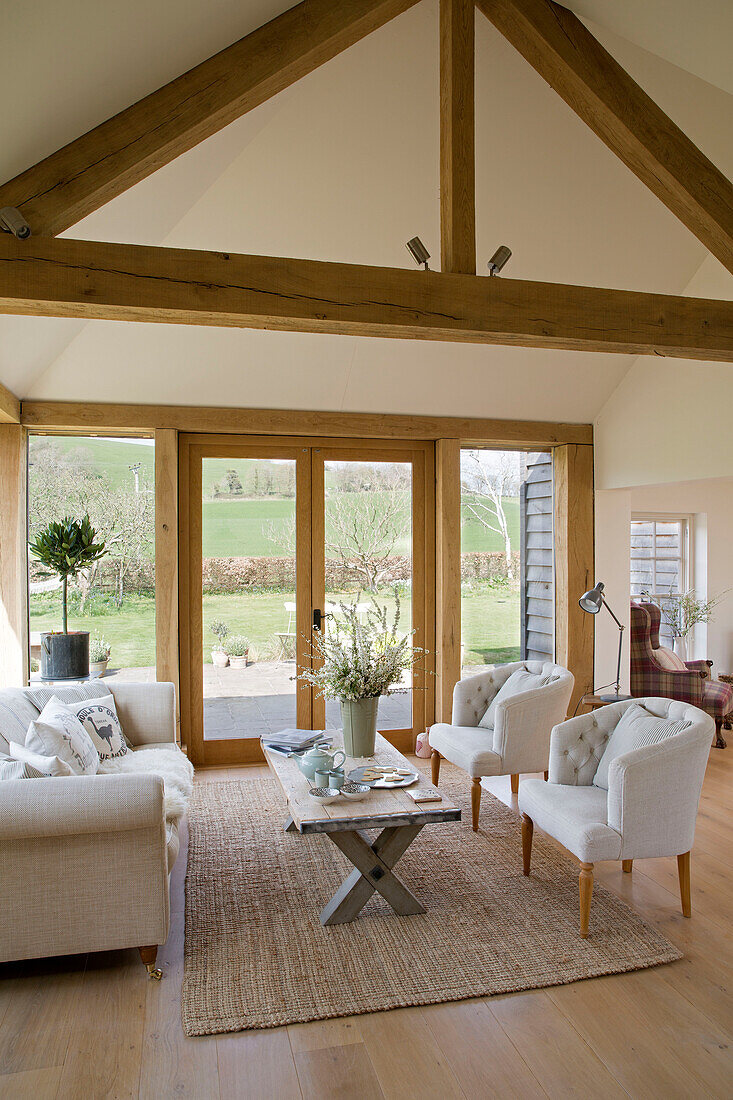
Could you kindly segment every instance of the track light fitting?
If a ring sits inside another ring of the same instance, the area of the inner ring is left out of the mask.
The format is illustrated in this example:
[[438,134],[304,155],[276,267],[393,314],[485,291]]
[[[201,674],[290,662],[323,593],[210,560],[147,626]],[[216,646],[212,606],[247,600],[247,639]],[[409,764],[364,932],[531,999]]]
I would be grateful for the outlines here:
[[429,270],[428,261],[430,258],[430,254],[422,242],[419,237],[415,236],[406,242],[406,246],[416,263],[423,266],[425,270]]
[[23,240],[31,236],[31,228],[21,213],[14,207],[7,206],[0,209],[0,227],[3,231],[11,233],[17,238]]
[[501,245],[495,252],[488,263],[488,267],[490,276],[494,276],[498,274],[512,256],[512,251],[505,245]]

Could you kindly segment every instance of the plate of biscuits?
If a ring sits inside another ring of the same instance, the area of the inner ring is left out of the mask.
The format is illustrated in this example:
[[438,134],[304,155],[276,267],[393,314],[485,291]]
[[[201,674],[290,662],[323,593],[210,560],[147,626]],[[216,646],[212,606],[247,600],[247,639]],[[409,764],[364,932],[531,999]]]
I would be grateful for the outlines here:
[[372,788],[387,789],[406,787],[410,786],[419,780],[419,774],[408,768],[400,768],[393,766],[374,765],[360,766],[349,773],[349,779],[354,782],[369,784]]

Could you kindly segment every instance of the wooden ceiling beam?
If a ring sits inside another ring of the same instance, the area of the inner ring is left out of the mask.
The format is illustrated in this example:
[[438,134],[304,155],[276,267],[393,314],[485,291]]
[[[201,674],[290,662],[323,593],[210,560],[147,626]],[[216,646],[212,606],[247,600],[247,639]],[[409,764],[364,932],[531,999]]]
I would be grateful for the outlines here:
[[0,382],[0,424],[5,423],[13,423],[18,424],[20,421],[20,411],[21,407],[19,399],[8,389]]
[[612,57],[571,11],[549,0],[475,0],[479,9],[579,116],[721,262],[733,273],[733,186]]
[[22,211],[34,234],[55,236],[253,108],[261,104],[415,4],[413,0],[305,0],[69,144],[0,187],[0,207],[13,206]]
[[149,435],[157,430],[172,429],[194,433],[354,438],[361,439],[373,438],[396,440],[457,439],[467,446],[490,445],[510,449],[543,450],[560,444],[593,442],[593,428],[590,424],[422,415],[269,409],[253,409],[189,406],[113,404],[107,403],[26,401],[21,404],[22,424],[35,432],[62,431],[82,434],[119,432]]
[[476,274],[475,190],[475,117],[474,94],[475,0],[440,0],[440,201],[441,223],[441,267],[443,272]]
[[270,329],[639,354],[655,354],[706,360],[733,361],[733,302],[618,290],[274,257],[253,256],[35,236],[23,242],[3,233],[0,237],[0,313]]

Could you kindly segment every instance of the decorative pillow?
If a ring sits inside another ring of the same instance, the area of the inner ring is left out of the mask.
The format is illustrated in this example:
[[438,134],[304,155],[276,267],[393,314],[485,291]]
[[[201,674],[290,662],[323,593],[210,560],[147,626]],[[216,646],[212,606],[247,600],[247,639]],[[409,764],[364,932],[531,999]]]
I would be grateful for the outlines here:
[[10,741],[9,744],[10,754],[13,759],[37,772],[42,776],[47,777],[69,776],[75,774],[69,764],[57,756],[46,756],[33,751],[18,743]]
[[641,747],[655,745],[691,726],[690,721],[669,721],[652,714],[639,704],[632,704],[625,711],[616,727],[611,734],[597,768],[592,784],[608,791],[608,780],[610,764],[617,757]]
[[683,660],[672,650],[663,646],[659,646],[654,652],[654,656],[660,666],[666,670],[673,671],[687,671],[687,667]]
[[77,717],[90,737],[98,753],[100,762],[124,756],[127,752],[127,745],[117,713],[113,696],[109,694],[101,698],[85,700],[77,703],[67,704],[67,708]]
[[532,673],[525,669],[518,669],[509,676],[492,700],[483,716],[479,721],[478,725],[484,728],[494,729],[496,710],[497,706],[516,694],[546,685],[555,677],[549,674],[544,675]]
[[99,766],[99,756],[94,743],[82,724],[73,712],[54,696],[44,707],[38,718],[29,725],[24,747],[31,752],[47,757],[56,757],[68,764],[73,774],[96,774]]
[[29,763],[15,759],[8,755],[0,752],[0,781],[7,780],[38,778],[44,777],[46,773],[35,768]]

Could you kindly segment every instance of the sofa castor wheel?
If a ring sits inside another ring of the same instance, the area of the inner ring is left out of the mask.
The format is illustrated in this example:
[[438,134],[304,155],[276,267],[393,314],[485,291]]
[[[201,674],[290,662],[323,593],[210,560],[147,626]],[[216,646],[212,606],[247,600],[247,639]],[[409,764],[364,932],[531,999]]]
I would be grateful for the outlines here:
[[147,964],[146,968],[150,979],[155,981],[159,981],[163,978],[163,973],[161,969],[154,966],[154,964]]

